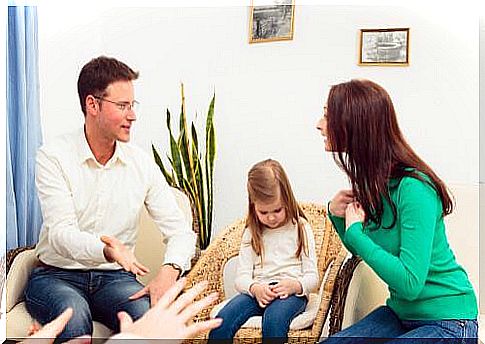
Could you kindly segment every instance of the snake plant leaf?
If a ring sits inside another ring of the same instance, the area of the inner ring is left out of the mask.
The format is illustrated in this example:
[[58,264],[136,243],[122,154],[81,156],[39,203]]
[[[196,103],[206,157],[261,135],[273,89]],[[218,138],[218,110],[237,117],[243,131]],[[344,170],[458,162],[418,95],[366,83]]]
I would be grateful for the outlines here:
[[180,154],[180,151],[178,147],[172,132],[171,125],[171,116],[169,111],[167,108],[166,116],[166,120],[167,128],[169,132],[170,147],[171,153],[171,163],[172,167],[176,174],[178,182],[179,180],[180,182],[183,178],[183,172]]
[[197,131],[193,121],[188,132],[185,102],[184,86],[181,82],[181,91],[182,101],[179,122],[179,132],[177,138],[174,137],[171,126],[171,115],[169,110],[166,111],[166,123],[169,134],[170,154],[167,154],[167,158],[170,163],[171,170],[166,169],[161,160],[160,156],[152,144],[152,150],[155,161],[161,170],[168,183],[185,191],[189,196],[195,210],[194,215],[199,225],[198,239],[200,248],[204,249],[209,245],[211,236],[213,211],[213,175],[216,152],[216,139],[214,125],[215,92],[211,101],[207,115],[205,134],[205,147],[200,147]]
[[191,124],[191,126],[192,142],[198,152],[198,146],[199,148],[197,133],[197,132],[193,121]]
[[177,144],[182,157],[183,161],[185,176],[192,180],[190,167],[191,165],[190,161],[190,149],[187,145],[186,135],[185,128],[182,128],[179,134],[179,137],[177,141]]
[[170,139],[171,159],[171,163],[172,167],[176,174],[177,178],[179,182],[184,179],[181,159],[179,150],[176,142],[172,134],[170,132]]
[[193,122],[192,122],[191,126],[192,142],[192,159],[195,165],[196,170],[196,174],[201,168],[201,167],[200,160],[197,165],[196,161],[200,159],[199,155],[199,151],[198,140],[196,129]]
[[166,169],[164,166],[159,154],[158,153],[153,144],[151,145],[152,149],[152,152],[156,163],[159,167],[167,182],[170,186],[176,186],[176,185],[171,175]]
[[[213,117],[214,119],[215,93],[214,94],[210,104],[207,116],[206,127],[206,154],[205,159],[206,179],[206,183],[208,190],[207,200],[208,204],[207,209],[208,228],[212,228],[213,208],[213,178],[214,164],[216,153],[216,138]],[[209,241],[211,233],[208,233]]]
[[173,179],[177,181],[177,184],[179,184],[179,181],[175,178],[174,173],[174,163],[172,158],[168,155],[167,156],[167,160],[169,161],[170,165],[172,168],[172,175]]
[[167,109],[166,112],[166,125],[169,131],[171,131],[171,115],[169,109]]
[[207,208],[205,196],[204,184],[204,180],[202,171],[202,167],[200,165],[200,161],[201,160],[197,159],[198,171],[196,178],[200,195],[199,199],[201,211],[200,215],[202,226],[201,226],[204,239],[201,246],[206,247],[209,243],[210,236],[207,235],[208,229],[207,212]]

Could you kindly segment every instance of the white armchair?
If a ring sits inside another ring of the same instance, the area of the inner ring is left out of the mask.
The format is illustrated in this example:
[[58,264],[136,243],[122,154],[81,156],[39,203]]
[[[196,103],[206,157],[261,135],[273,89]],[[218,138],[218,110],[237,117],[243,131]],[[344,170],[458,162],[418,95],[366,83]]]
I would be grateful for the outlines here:
[[[34,321],[27,311],[25,306],[24,297],[24,290],[30,274],[37,261],[34,250],[30,248],[16,250],[19,252],[16,256],[10,256],[7,262],[6,297],[5,303],[6,313],[6,337],[9,339],[22,339],[26,337],[29,327]],[[150,269],[150,273],[139,279],[144,284],[152,278],[157,272],[161,264],[165,250],[165,246],[162,242],[160,233],[146,212],[147,211],[143,211],[140,222],[138,236],[135,251],[137,258]],[[174,195],[179,206],[187,217],[192,219],[192,212],[190,202],[187,196],[179,190],[173,188]],[[111,330],[99,322],[93,322],[94,327],[93,338],[108,338],[111,334]]]

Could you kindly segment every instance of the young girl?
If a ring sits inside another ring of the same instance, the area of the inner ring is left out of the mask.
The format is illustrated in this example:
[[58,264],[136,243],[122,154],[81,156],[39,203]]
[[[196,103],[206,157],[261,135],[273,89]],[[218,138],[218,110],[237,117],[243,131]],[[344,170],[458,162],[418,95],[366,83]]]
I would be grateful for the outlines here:
[[262,316],[262,327],[263,343],[271,338],[271,343],[284,343],[287,339],[288,330],[292,319],[305,310],[309,293],[316,289],[318,282],[315,248],[313,234],[304,214],[296,201],[286,174],[278,162],[270,159],[255,164],[249,172],[247,185],[249,202],[249,209],[246,221],[246,229],[243,235],[238,261],[237,276],[235,283],[236,289],[241,293],[234,297],[216,316],[223,319],[222,326],[210,332],[209,339],[226,339],[230,342],[240,327],[252,316]]
[[428,165],[416,154],[405,140],[399,128],[391,99],[382,87],[368,80],[354,80],[331,87],[323,117],[318,123],[317,128],[325,138],[325,150],[333,152],[335,161],[347,175],[353,190],[342,190],[329,202],[329,215],[340,237],[347,248],[364,260],[389,287],[390,296],[385,306],[379,307],[359,322],[328,339],[325,343],[368,343],[370,338],[397,338],[396,343],[425,343],[451,342],[450,338],[460,338],[460,343],[464,343],[466,338],[476,343],[477,333],[477,304],[474,291],[465,271],[457,262],[446,237],[444,217],[452,212],[453,206],[451,197],[444,183]]

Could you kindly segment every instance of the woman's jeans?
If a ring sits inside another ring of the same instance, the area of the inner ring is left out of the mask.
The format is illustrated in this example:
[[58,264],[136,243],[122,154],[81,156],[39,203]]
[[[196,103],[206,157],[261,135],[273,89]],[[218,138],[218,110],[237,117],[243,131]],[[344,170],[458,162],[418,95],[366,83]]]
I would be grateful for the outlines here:
[[277,298],[264,308],[260,307],[256,299],[246,294],[240,294],[235,297],[218,313],[217,317],[223,319],[222,325],[210,332],[209,339],[216,343],[231,343],[234,336],[239,329],[247,320],[253,316],[262,316],[262,330],[263,342],[268,342],[268,338],[271,343],[284,343],[287,339],[290,323],[296,316],[304,311],[307,303],[307,298],[293,295],[285,299],[281,299]]
[[388,306],[382,306],[372,312],[364,318],[355,324],[335,334],[322,342],[320,344],[369,343],[397,343],[423,343],[425,344],[430,343],[477,344],[478,330],[477,320],[436,320],[432,321],[416,320],[408,321],[400,320],[394,312]]
[[141,317],[150,307],[149,297],[145,296],[135,300],[128,300],[130,296],[144,287],[136,279],[133,273],[122,270],[73,270],[42,266],[34,269],[28,282],[25,292],[26,306],[29,313],[42,324],[52,321],[68,307],[73,307],[73,315],[63,331],[58,337],[64,339],[85,335],[91,335],[93,330],[92,320],[99,321],[115,332],[119,332],[119,322],[117,318],[117,313],[124,310],[135,320]]

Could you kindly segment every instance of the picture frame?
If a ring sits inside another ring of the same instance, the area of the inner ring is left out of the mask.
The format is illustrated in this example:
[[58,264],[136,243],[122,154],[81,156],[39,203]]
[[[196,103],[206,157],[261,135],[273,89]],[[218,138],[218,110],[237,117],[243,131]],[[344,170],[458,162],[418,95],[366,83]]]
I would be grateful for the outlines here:
[[358,64],[362,66],[370,65],[379,66],[409,66],[409,28],[390,28],[388,29],[360,29],[359,63]]
[[252,0],[249,13],[249,43],[256,43],[277,41],[292,40],[293,38],[294,26],[294,13],[295,9],[294,0]]

